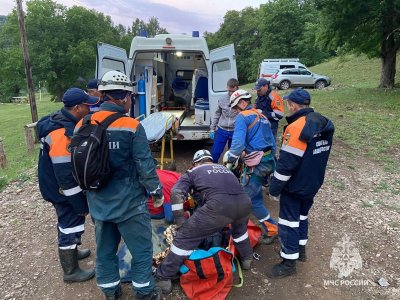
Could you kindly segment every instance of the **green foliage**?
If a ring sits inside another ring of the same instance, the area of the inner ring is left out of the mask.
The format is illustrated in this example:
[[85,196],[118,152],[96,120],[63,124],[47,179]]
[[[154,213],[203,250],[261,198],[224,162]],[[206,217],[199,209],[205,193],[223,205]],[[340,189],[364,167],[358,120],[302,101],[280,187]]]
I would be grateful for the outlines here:
[[340,48],[366,54],[369,57],[382,57],[382,71],[380,87],[387,88],[393,88],[395,79],[396,67],[395,69],[396,54],[400,46],[400,1],[396,0],[384,0],[380,1],[370,0],[358,1],[360,0],[316,0],[317,7],[321,13],[321,26],[318,35],[318,42],[327,49],[335,51]]
[[22,50],[20,46],[19,31],[17,23],[17,18],[15,12],[7,17],[7,22],[0,26],[0,59],[1,63],[0,68],[0,102],[9,102],[12,97],[19,95],[21,90],[26,86],[22,55]]
[[240,82],[244,82],[255,81],[258,75],[257,71],[260,63],[264,58],[271,58],[298,57],[306,64],[311,66],[321,62],[329,56],[328,53],[321,51],[319,45],[315,44],[316,35],[319,24],[318,14],[313,5],[313,1],[283,0],[275,0],[262,5],[257,9],[248,7],[239,12],[237,11],[228,11],[225,16],[220,28],[216,33],[206,33],[205,36],[211,49],[219,47],[229,43],[234,43],[237,57],[237,62],[238,74]]
[[7,18],[6,16],[2,15],[0,15],[0,26],[4,24],[6,22]]
[[158,34],[163,34],[168,33],[166,29],[161,27],[160,26],[158,19],[155,17],[151,17],[148,22],[149,23],[146,23],[142,20],[138,18],[135,19],[132,24],[131,31],[133,36],[137,36],[140,35],[140,31],[142,30],[146,30],[148,38],[149,37],[153,37]]
[[[27,2],[27,8],[25,20],[34,83],[43,82],[50,94],[52,100],[60,100],[65,90],[72,86],[85,87],[85,80],[95,77],[96,49],[97,42],[109,43],[123,48],[129,51],[132,37],[138,33],[132,28],[127,29],[121,25],[114,26],[110,17],[96,11],[77,6],[68,9],[52,0],[32,0]],[[25,78],[19,32],[18,21],[15,10],[8,17],[6,23],[0,27],[0,58],[2,62],[0,66],[0,101],[7,102],[11,97],[19,94],[21,90],[25,88]],[[166,28],[161,28],[157,18],[153,17],[146,23],[137,19],[138,26],[142,26],[152,35],[166,32]]]

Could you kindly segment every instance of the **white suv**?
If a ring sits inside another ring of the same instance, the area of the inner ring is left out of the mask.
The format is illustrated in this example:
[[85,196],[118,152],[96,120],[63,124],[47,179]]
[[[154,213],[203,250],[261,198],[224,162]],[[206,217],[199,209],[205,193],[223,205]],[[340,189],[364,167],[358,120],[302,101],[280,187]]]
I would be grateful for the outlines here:
[[312,87],[317,89],[321,89],[326,87],[331,84],[331,80],[328,76],[316,74],[306,69],[300,68],[292,68],[288,69],[283,69],[276,72],[271,78],[271,85],[281,89],[285,90],[291,87]]

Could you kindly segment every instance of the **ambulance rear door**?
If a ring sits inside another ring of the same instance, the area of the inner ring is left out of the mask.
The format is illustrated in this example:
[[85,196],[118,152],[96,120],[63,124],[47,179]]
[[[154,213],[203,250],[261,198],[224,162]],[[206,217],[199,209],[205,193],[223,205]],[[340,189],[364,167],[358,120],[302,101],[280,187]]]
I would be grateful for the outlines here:
[[130,66],[128,62],[128,58],[125,49],[120,48],[115,46],[99,42],[97,45],[96,73],[96,78],[101,79],[104,74],[105,73],[111,70],[116,70],[126,74],[130,79]]
[[233,44],[229,44],[229,45],[215,49],[210,51],[209,88],[209,102],[211,117],[212,119],[217,108],[218,100],[223,94],[227,93],[227,81],[231,78],[237,78],[237,70],[235,53]]

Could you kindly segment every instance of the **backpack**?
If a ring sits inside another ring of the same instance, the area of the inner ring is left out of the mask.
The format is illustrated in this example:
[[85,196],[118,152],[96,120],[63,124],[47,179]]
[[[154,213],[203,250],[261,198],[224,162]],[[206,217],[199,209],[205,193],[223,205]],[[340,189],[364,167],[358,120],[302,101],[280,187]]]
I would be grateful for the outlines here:
[[83,190],[98,190],[103,186],[104,186],[111,174],[111,170],[109,164],[109,146],[106,131],[109,125],[118,119],[125,116],[119,113],[113,113],[101,122],[95,121],[97,123],[92,125],[91,118],[92,115],[88,115],[83,118],[82,125],[74,135],[71,140],[71,149],[72,171],[74,178]]
[[207,250],[195,250],[189,257],[184,260],[184,265],[181,266],[180,271],[182,274],[180,277],[180,284],[186,295],[191,300],[201,300],[205,299],[220,300],[225,299],[229,293],[233,285],[233,272],[235,272],[235,267],[233,263],[233,254],[227,250],[219,247],[214,247]]

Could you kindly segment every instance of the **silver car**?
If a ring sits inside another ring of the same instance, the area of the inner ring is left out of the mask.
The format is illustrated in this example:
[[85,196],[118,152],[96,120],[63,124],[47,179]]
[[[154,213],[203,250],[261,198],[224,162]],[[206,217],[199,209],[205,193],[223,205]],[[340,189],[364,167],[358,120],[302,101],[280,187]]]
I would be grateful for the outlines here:
[[306,69],[300,68],[294,68],[290,69],[282,69],[276,72],[271,78],[271,85],[281,89],[285,90],[291,87],[312,87],[317,89],[321,89],[326,87],[331,84],[331,79],[327,76],[316,74]]

